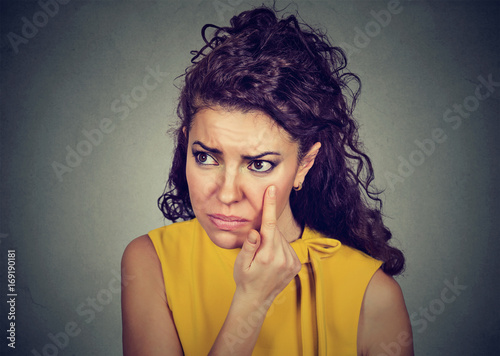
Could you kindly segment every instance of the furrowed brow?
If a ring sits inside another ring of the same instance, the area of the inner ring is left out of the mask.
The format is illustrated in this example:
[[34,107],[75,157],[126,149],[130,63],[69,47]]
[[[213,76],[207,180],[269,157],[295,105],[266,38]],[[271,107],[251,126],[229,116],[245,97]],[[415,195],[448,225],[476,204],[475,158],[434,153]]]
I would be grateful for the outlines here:
[[[268,155],[273,155],[280,156],[282,155],[278,152],[271,151],[267,151],[257,155],[242,155],[241,157],[246,160],[258,160],[258,159]],[[211,153],[216,154],[223,154],[221,153],[223,152],[218,149],[209,147],[198,140],[193,142],[193,145],[198,145],[202,147],[205,150]]]
[[253,156],[248,155],[244,155],[241,157],[247,160],[256,160],[265,156],[270,155],[274,155],[281,156],[281,154],[277,152],[269,151]]
[[206,145],[199,141],[194,141],[193,144],[194,145],[196,144],[200,146],[205,150],[211,153],[216,154],[222,154],[222,151],[221,151],[217,149],[206,146]]

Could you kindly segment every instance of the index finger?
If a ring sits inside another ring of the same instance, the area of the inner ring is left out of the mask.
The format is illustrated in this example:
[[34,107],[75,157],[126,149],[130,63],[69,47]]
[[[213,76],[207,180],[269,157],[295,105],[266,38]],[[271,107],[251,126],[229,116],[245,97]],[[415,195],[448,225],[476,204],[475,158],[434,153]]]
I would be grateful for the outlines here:
[[264,240],[271,238],[274,236],[276,225],[276,188],[273,184],[266,189],[263,201],[263,206],[261,226],[260,233],[264,238]]

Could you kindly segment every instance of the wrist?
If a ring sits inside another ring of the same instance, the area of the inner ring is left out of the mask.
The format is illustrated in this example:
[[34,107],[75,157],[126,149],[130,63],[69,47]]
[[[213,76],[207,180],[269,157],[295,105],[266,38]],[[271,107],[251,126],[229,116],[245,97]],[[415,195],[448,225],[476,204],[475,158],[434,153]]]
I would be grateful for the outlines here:
[[258,293],[249,293],[249,292],[237,287],[233,297],[231,308],[242,312],[246,314],[258,312],[265,318],[265,314],[266,315],[276,296],[271,295],[266,297],[264,296],[258,295]]

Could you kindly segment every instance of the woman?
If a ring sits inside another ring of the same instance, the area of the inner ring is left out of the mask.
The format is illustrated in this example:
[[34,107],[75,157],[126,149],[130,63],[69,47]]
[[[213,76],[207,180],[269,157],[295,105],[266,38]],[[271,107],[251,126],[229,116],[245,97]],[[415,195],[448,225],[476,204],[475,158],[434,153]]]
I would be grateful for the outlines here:
[[[192,66],[187,69],[178,107],[181,123],[177,132],[177,144],[166,191],[158,203],[166,218],[179,222],[153,231],[132,241],[123,253],[122,270],[130,277],[122,292],[124,355],[413,355],[410,323],[400,288],[391,276],[401,272],[404,265],[403,253],[387,244],[392,235],[382,222],[377,194],[369,188],[374,175],[369,158],[361,151],[357,138],[357,126],[351,114],[357,95],[349,90],[348,82],[359,78],[345,71],[346,59],[341,49],[331,46],[325,36],[305,25],[300,25],[293,15],[279,21],[273,10],[263,7],[234,16],[229,27],[204,26],[202,33],[206,45],[194,55]],[[210,40],[205,37],[210,27],[216,28]]]

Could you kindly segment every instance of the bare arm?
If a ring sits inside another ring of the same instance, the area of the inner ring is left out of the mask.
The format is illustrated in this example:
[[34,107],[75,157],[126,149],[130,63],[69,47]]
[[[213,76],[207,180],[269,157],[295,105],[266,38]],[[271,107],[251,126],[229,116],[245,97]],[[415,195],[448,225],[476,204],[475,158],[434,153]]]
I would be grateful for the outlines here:
[[122,324],[123,350],[124,356],[157,355],[184,355],[181,346],[169,307],[168,307],[160,262],[150,239],[146,234],[132,241],[125,250],[122,260],[122,274],[128,275],[127,284],[122,286]]
[[366,290],[361,310],[358,331],[358,355],[365,356],[372,356],[382,354],[404,356],[414,356],[413,348],[412,333],[410,321],[401,290],[397,282],[391,277],[385,274],[382,270],[378,270],[372,278]]

